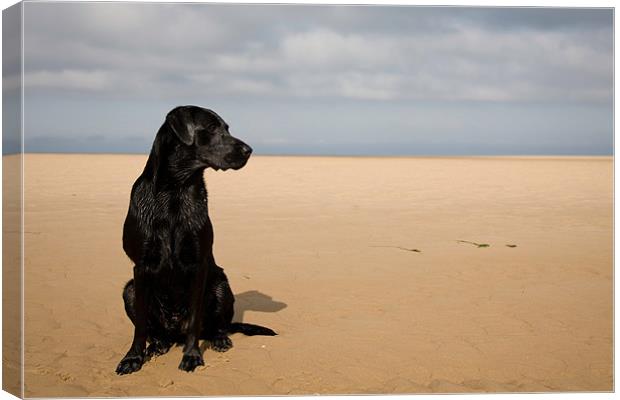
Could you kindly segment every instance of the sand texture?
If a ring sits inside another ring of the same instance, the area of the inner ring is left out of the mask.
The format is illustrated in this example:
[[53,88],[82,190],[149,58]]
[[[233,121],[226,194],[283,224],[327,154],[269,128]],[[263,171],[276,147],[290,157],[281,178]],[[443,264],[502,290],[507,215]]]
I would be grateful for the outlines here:
[[279,332],[278,337],[249,337],[233,334],[234,348],[223,354],[205,350],[206,366],[191,374],[177,370],[182,353],[179,347],[145,365],[138,373],[120,377],[113,372],[132,341],[132,326],[123,309],[121,291],[133,268],[121,247],[121,233],[132,183],[142,171],[146,155],[25,155],[25,396],[135,396],[475,392],[572,391],[612,391],[612,158],[389,158],[253,157],[242,171],[206,172],[211,217],[215,228],[215,257],[227,273],[236,297],[236,320],[266,325]]
[[3,188],[2,227],[3,231],[2,238],[2,389],[19,397],[23,396],[21,376],[22,353],[21,342],[22,335],[21,326],[22,313],[21,304],[21,254],[20,247],[21,241],[22,203],[21,193],[22,178],[21,171],[23,158],[19,155],[3,156],[2,184]]

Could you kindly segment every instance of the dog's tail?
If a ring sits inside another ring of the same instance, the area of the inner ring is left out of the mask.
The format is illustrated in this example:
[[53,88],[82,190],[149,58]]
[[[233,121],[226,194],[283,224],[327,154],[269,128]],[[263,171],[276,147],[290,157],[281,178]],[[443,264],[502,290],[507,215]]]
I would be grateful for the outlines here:
[[277,334],[276,332],[268,328],[261,326],[253,324],[237,322],[232,322],[229,328],[229,333],[241,333],[248,336],[260,335],[269,336],[276,336]]

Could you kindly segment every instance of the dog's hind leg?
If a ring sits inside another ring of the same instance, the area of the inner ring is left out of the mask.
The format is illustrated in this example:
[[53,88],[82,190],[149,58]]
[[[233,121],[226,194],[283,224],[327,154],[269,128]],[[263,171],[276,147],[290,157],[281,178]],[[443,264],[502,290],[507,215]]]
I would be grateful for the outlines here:
[[[148,340],[149,344],[146,349],[146,358],[148,359],[166,354],[169,351],[173,344],[171,340],[165,338],[166,335],[162,334],[157,334],[153,332],[153,329],[149,329],[147,341]],[[136,298],[136,294],[133,279],[125,284],[125,288],[123,291],[123,300],[125,303],[125,311],[130,320],[135,324],[136,312],[135,304]]]
[[204,330],[205,337],[210,343],[210,347],[214,350],[220,352],[224,352],[233,347],[232,340],[228,337],[230,324],[234,313],[233,305],[234,303],[234,297],[227,280],[225,278],[215,284],[210,302],[205,315]]
[[126,313],[134,325],[135,327],[135,319],[136,315],[135,306],[135,289],[134,280],[132,279],[128,281],[124,288],[122,296],[124,302],[124,306]]
[[[149,344],[146,350],[146,358],[149,359],[167,353],[174,343],[170,340],[166,339],[164,334],[158,334],[154,333],[151,327],[148,331],[148,339]],[[126,312],[131,321],[135,324],[136,311],[135,310],[135,290],[134,281],[132,278],[125,286],[123,293],[123,297],[125,309]]]
[[145,272],[134,265],[134,276],[133,285],[127,284],[124,292],[129,296],[131,289],[127,290],[129,286],[133,286],[133,311],[129,310],[128,314],[131,319],[133,313],[134,333],[133,340],[129,350],[117,366],[116,372],[120,375],[131,373],[139,370],[142,366],[145,360],[145,353],[147,337],[147,300],[149,297],[149,288],[146,281]]

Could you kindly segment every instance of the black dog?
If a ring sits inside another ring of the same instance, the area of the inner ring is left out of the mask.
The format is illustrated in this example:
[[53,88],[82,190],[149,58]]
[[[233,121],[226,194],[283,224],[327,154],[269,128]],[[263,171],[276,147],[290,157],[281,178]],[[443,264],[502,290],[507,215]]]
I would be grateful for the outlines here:
[[271,329],[252,324],[232,323],[234,298],[223,270],[217,266],[212,252],[213,230],[208,214],[206,189],[203,178],[203,171],[210,166],[216,170],[239,169],[245,165],[252,151],[248,145],[230,135],[227,124],[213,111],[193,106],[182,106],[172,110],[159,130],[143,172],[133,185],[128,213],[124,224],[123,237],[123,248],[135,265],[133,269],[134,278],[127,283],[123,292],[125,310],[135,327],[133,341],[129,350],[116,369],[117,374],[126,374],[138,371],[148,358],[166,353],[173,344],[184,343],[183,356],[179,369],[192,372],[197,366],[204,365],[198,339],[207,339],[214,350],[225,351],[233,346],[227,334],[237,332],[249,335],[276,335]]

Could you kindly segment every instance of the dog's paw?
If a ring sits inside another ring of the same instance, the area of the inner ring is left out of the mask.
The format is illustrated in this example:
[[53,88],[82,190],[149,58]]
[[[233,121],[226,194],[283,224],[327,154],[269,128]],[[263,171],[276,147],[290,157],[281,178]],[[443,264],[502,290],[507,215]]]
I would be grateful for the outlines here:
[[214,350],[218,352],[223,352],[227,351],[234,346],[230,338],[226,336],[222,336],[224,337],[218,337],[211,340],[210,347]]
[[119,375],[123,375],[135,372],[141,369],[144,362],[144,357],[140,355],[133,355],[127,354],[119,363],[116,369],[116,373]]
[[165,354],[169,351],[172,346],[171,344],[160,341],[155,341],[150,343],[146,350],[146,358],[149,359]]
[[202,355],[198,352],[193,352],[186,354],[184,354],[180,364],[178,368],[187,372],[194,372],[195,368],[199,366],[204,365],[204,361]]

